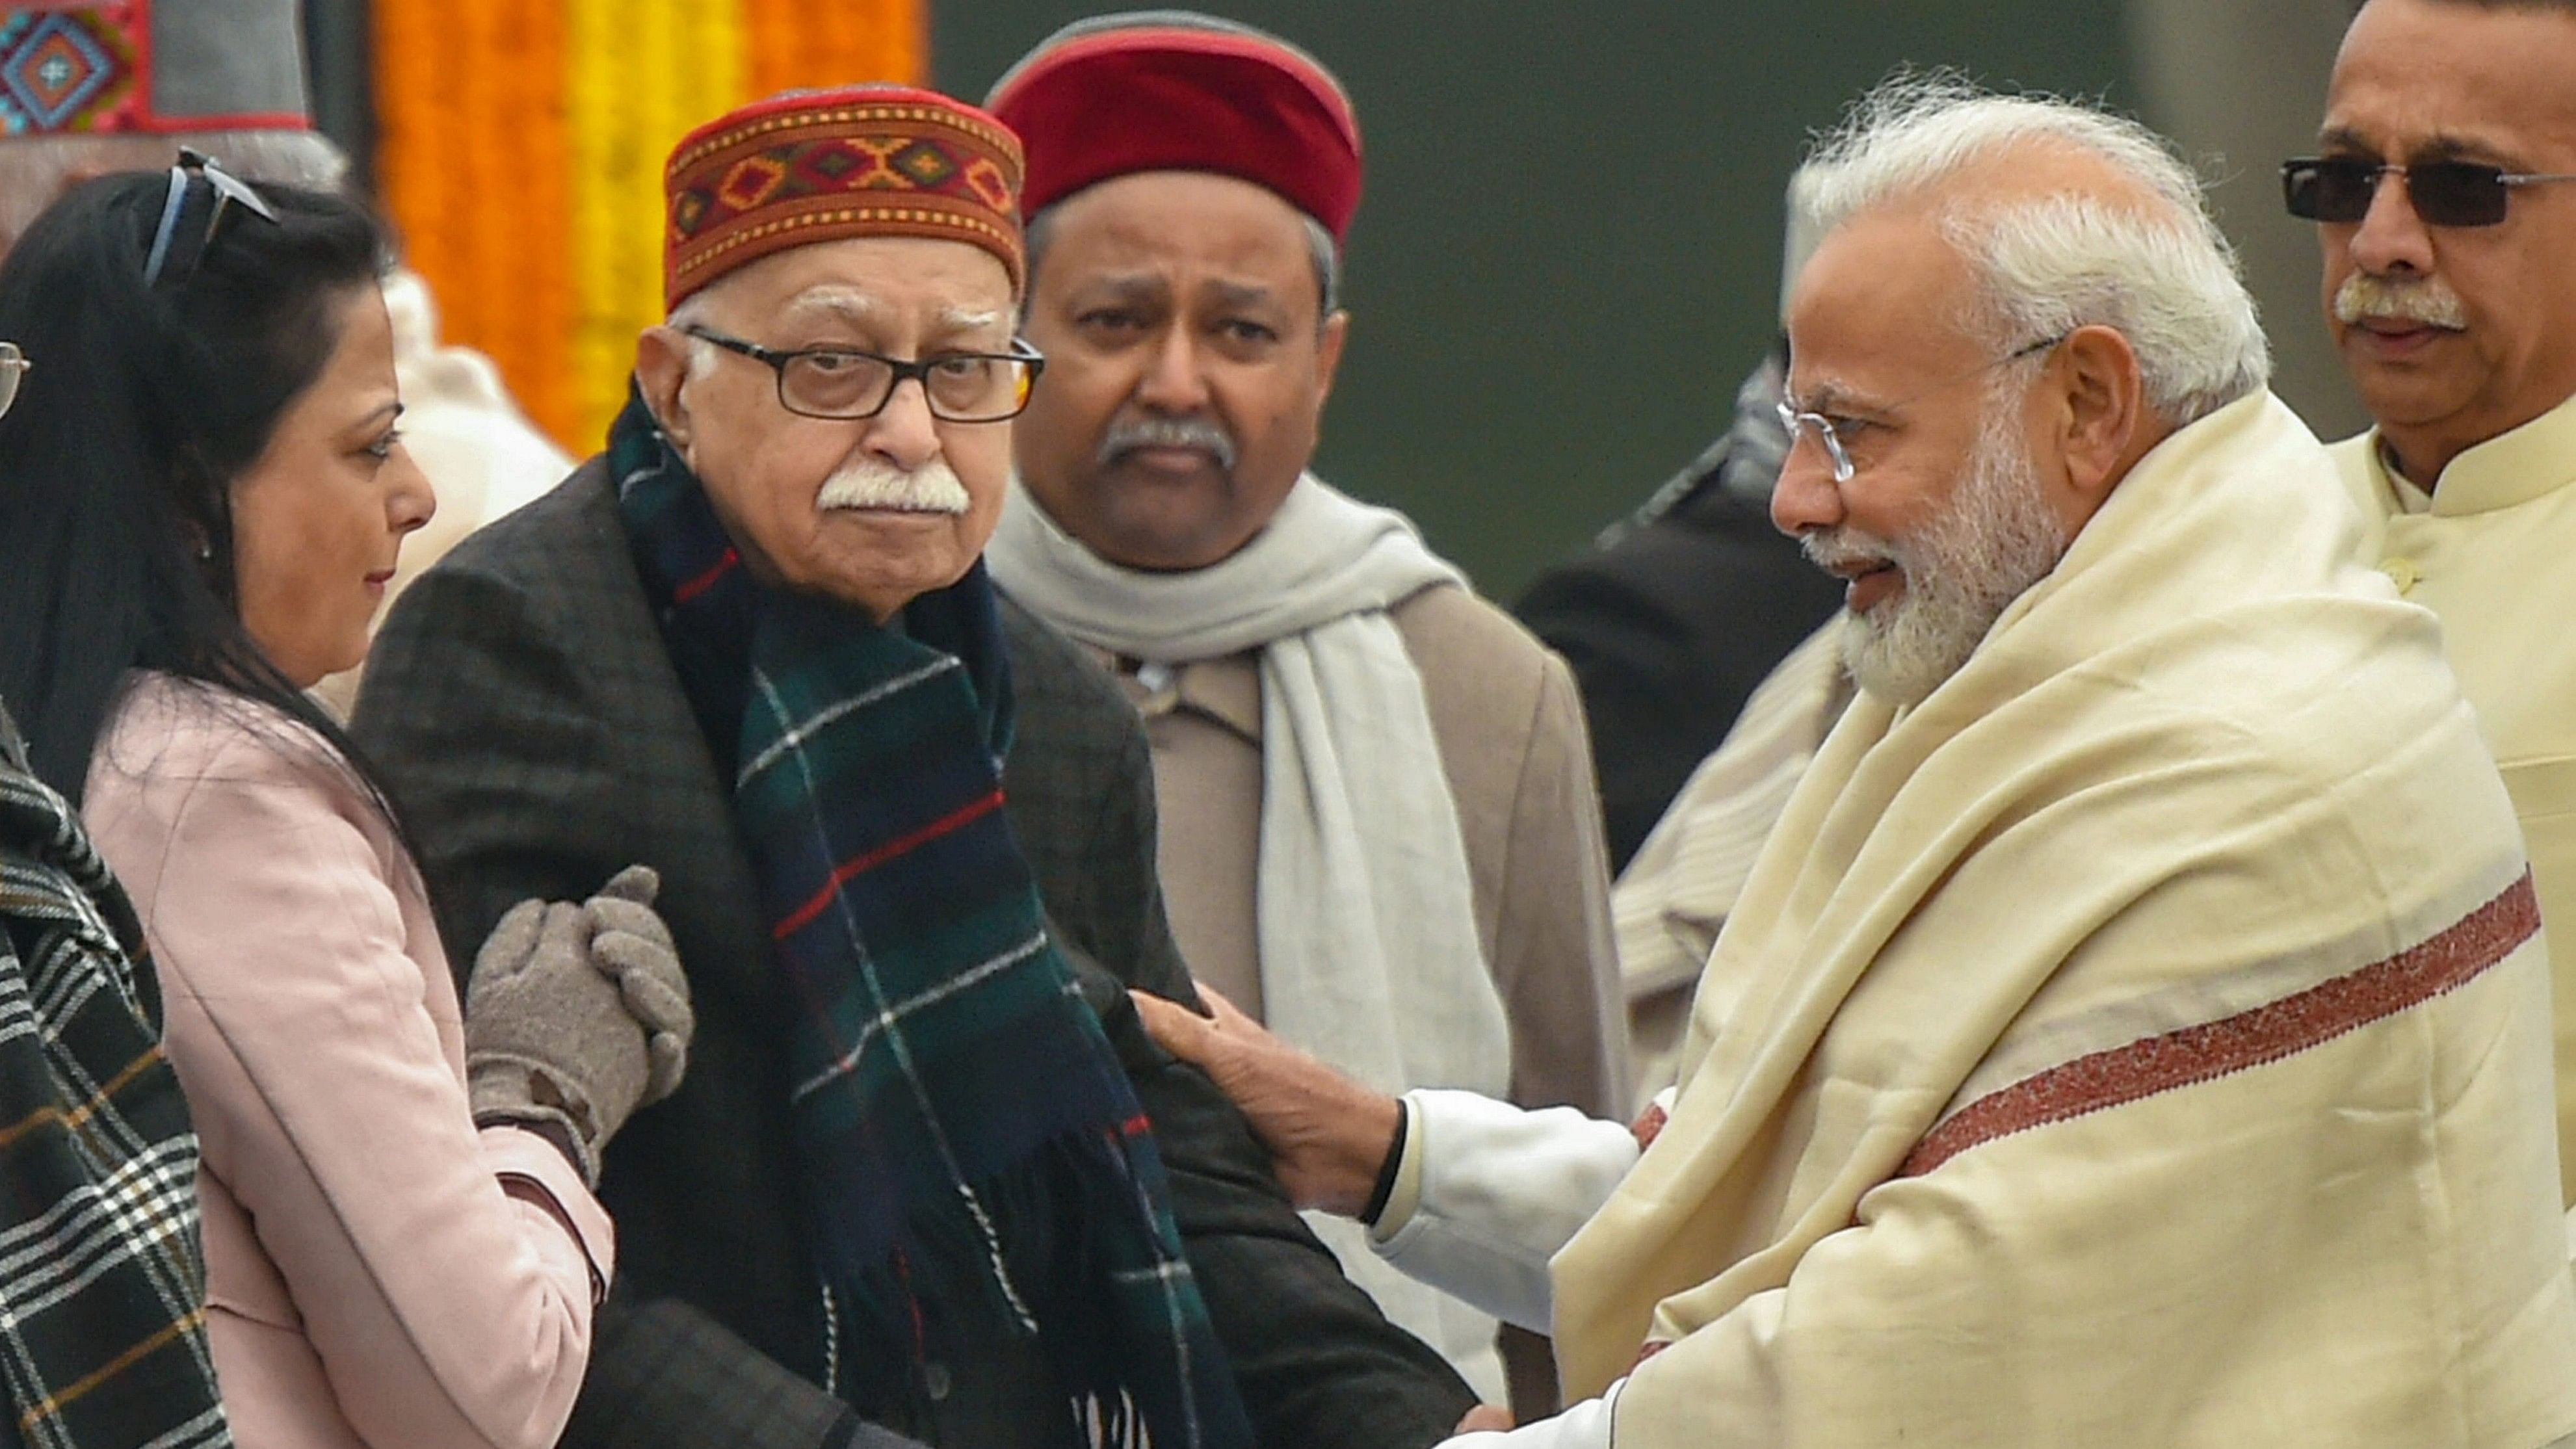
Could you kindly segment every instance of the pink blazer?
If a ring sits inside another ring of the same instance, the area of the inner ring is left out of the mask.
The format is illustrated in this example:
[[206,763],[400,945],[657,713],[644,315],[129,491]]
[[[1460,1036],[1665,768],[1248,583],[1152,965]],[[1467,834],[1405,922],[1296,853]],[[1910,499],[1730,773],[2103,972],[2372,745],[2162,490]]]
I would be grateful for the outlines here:
[[459,1003],[414,866],[318,738],[275,712],[162,676],[140,677],[92,763],[83,817],[144,920],[166,1005],[166,1044],[199,1131],[212,1354],[237,1442],[251,1449],[547,1449],[566,1423],[586,1365],[594,1297],[613,1268],[608,1217],[552,1145],[518,1129],[475,1130],[467,1101]]

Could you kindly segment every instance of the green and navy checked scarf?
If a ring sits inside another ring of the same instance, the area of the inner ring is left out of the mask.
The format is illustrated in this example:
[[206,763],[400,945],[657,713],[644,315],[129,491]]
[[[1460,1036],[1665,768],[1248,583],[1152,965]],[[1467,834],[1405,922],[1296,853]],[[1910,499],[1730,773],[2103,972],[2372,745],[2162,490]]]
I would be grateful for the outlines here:
[[179,1085],[159,1046],[158,1007],[139,922],[63,798],[32,776],[5,713],[0,713],[0,1384],[8,1417],[0,1441],[48,1449],[216,1449],[232,1442],[220,1404],[205,1329],[205,1279],[195,1185],[199,1153]]
[[1011,695],[994,594],[980,562],[959,584],[917,599],[891,628],[843,606],[764,587],[748,576],[701,488],[638,400],[611,429],[609,459],[635,554],[683,685],[719,759],[735,770],[733,800],[794,1008],[790,1044],[792,1120],[806,1210],[828,1285],[878,1338],[877,1352],[842,1350],[862,1412],[911,1395],[928,1354],[1034,1336],[1059,1371],[1075,1426],[1088,1443],[1250,1449],[1249,1422],[1178,1241],[1162,1167],[1142,1110],[1046,928],[1034,883],[1003,816],[1000,768],[1011,734]]

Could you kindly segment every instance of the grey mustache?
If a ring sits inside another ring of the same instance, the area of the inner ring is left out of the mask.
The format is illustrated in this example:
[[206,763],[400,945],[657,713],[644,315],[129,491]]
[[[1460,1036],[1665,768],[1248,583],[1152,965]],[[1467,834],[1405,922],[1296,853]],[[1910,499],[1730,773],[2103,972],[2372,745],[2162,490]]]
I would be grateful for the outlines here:
[[1202,418],[1153,419],[1113,423],[1103,438],[1096,457],[1101,465],[1113,464],[1129,452],[1144,448],[1194,448],[1209,453],[1221,469],[1231,470],[1236,463],[1236,447],[1230,435],[1218,423]]
[[2456,293],[2439,280],[2399,281],[2356,272],[2338,289],[2332,303],[2337,320],[2349,325],[2370,317],[2413,322],[2449,330],[2465,330],[2467,323],[2464,306]]

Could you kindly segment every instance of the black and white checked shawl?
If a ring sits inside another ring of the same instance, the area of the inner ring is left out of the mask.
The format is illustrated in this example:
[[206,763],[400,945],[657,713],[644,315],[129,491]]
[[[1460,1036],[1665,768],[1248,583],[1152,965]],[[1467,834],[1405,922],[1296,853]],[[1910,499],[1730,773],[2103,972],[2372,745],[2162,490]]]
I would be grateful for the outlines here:
[[48,1449],[189,1449],[230,1444],[205,1333],[205,1278],[195,1186],[199,1152],[177,1081],[159,1046],[157,999],[137,918],[62,798],[27,772],[22,746],[0,713],[0,1379],[9,1412],[0,1440]]

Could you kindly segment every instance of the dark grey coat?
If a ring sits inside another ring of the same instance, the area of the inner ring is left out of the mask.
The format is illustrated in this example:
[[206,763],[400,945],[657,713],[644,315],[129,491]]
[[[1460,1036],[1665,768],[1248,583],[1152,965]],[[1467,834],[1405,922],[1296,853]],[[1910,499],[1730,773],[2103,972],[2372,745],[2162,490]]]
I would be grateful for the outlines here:
[[[374,646],[353,733],[403,810],[459,973],[505,908],[526,897],[579,899],[629,862],[652,864],[695,996],[699,1027],[685,1084],[671,1099],[641,1112],[608,1149],[602,1195],[619,1225],[618,1288],[601,1312],[588,1376],[565,1448],[808,1449],[844,1441],[856,1424],[826,1384],[835,1343],[795,1208],[783,1057],[784,1015],[748,862],[715,769],[652,619],[603,464],[594,458],[554,492],[471,536],[402,597]],[[1050,915],[1156,1127],[1185,1244],[1263,1443],[1285,1449],[1412,1449],[1444,1438],[1474,1398],[1429,1349],[1384,1321],[1291,1211],[1248,1128],[1205,1076],[1162,1055],[1142,1033],[1121,985],[1196,1002],[1166,923],[1156,875],[1151,757],[1133,710],[1077,647],[1006,600],[1002,611],[1019,703],[1017,740],[1005,768],[1008,814]],[[1060,1412],[1029,1365],[1000,1350],[982,1362],[939,1365],[934,1409],[891,1426],[941,1445],[1010,1449],[1054,1443]]]

